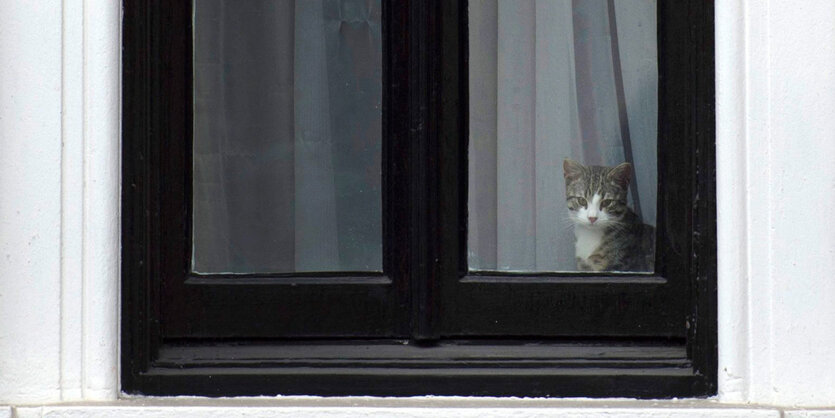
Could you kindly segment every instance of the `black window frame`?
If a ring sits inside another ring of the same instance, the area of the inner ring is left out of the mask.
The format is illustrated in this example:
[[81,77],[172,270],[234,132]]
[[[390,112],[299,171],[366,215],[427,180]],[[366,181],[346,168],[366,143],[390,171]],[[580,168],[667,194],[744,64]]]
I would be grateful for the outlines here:
[[[384,1],[384,273],[285,274],[206,277],[189,273],[191,120],[191,1],[159,3],[146,0],[123,1],[122,318],[122,388],[125,393],[151,395],[451,395],[623,397],[656,398],[707,396],[717,393],[714,52],[713,1],[659,1],[659,198],[657,275],[634,275],[469,273],[466,260],[467,120],[468,98],[466,1]],[[275,305],[308,310],[336,309],[330,320],[275,324],[268,320]],[[366,303],[338,304],[343,297],[366,297]],[[560,316],[540,307],[560,305]]]

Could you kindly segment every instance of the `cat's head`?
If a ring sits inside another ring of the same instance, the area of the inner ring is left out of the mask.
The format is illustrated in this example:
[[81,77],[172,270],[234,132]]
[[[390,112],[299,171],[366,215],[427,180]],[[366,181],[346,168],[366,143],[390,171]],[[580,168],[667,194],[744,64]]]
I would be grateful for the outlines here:
[[632,177],[632,165],[626,162],[614,167],[592,166],[585,166],[573,160],[566,159],[563,164],[566,189],[566,202],[572,221],[577,225],[582,225],[589,228],[605,228],[621,221],[629,210],[626,205],[628,187]]

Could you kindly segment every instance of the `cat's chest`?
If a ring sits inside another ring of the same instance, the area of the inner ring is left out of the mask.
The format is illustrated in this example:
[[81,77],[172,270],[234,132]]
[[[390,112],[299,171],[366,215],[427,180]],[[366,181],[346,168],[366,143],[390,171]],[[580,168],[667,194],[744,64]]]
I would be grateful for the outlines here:
[[576,239],[575,244],[575,256],[582,259],[588,258],[601,244],[603,237],[603,231],[598,229],[589,229],[579,225],[575,227],[575,235]]

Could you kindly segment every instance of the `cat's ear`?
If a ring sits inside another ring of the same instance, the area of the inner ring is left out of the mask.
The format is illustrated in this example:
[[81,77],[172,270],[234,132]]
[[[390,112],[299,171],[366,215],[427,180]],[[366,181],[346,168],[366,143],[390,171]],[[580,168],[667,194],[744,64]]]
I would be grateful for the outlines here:
[[584,166],[576,161],[569,159],[565,159],[563,165],[564,174],[564,178],[568,181],[573,181],[583,176]]
[[632,178],[632,166],[630,163],[624,162],[613,168],[607,175],[608,178],[620,186],[621,188],[626,189],[628,186]]

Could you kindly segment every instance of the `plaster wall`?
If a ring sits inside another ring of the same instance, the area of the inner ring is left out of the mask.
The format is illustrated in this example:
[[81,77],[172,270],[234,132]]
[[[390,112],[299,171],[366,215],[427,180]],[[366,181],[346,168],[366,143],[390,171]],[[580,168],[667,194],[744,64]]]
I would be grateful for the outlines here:
[[[803,2],[756,1],[721,1],[717,1],[717,124],[718,194],[720,399],[727,402],[747,402],[784,405],[835,405],[835,306],[830,302],[835,295],[835,284],[828,276],[835,266],[835,220],[825,214],[835,208],[835,197],[829,196],[835,185],[835,96],[831,93],[835,87],[835,3],[826,0]],[[804,206],[801,202],[819,196],[818,202]]]
[[41,0],[33,2],[0,1],[0,403],[31,403],[76,400],[115,399],[117,394],[119,207],[119,148],[120,14],[119,3],[111,0]]
[[[77,416],[85,413],[82,406],[33,406],[71,401],[110,401],[111,414],[124,415],[158,411],[118,399],[119,76],[120,14],[118,2],[105,0],[42,0],[31,2],[0,0],[0,404],[16,405],[18,416]],[[835,407],[835,291],[835,216],[835,96],[835,1],[821,0],[797,2],[717,0],[717,174],[719,238],[719,322],[720,390],[711,404],[756,404],[783,407]],[[421,405],[425,412],[442,417],[458,404],[443,406]],[[543,411],[527,411],[521,403],[502,410],[522,416],[537,416]],[[639,403],[620,412],[651,411],[664,404]],[[820,415],[826,411],[789,411],[784,413]],[[588,408],[587,404],[569,403],[568,408]],[[106,414],[102,408],[89,413]]]
[[60,317],[57,309],[61,303],[61,151],[62,130],[61,115],[62,93],[61,67],[62,53],[61,12],[59,0],[33,2],[6,1],[0,3],[0,128],[0,399],[6,402],[25,400],[32,402],[56,400],[59,396],[60,356]]

